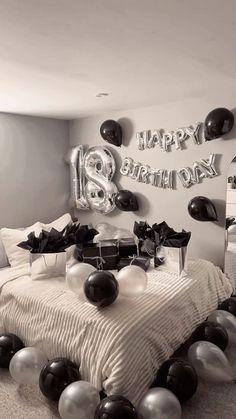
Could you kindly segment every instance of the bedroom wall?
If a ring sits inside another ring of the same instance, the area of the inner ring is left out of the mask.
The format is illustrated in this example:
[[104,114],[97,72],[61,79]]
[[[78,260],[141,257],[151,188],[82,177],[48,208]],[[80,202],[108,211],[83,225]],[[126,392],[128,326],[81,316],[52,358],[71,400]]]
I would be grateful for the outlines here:
[[15,115],[0,113],[0,120],[0,227],[18,227],[27,226],[39,220],[47,222],[54,219],[68,210],[67,202],[69,194],[69,169],[64,160],[64,156],[68,151],[68,124],[66,121],[42,118]]
[[[115,179],[120,189],[128,189],[137,193],[140,203],[140,210],[135,213],[123,213],[117,210],[106,216],[88,211],[80,211],[76,214],[83,223],[109,222],[132,230],[134,220],[146,220],[150,223],[165,221],[177,230],[183,228],[192,232],[192,236],[189,247],[190,256],[205,258],[222,267],[224,262],[225,230],[224,232],[225,218],[226,184],[229,165],[236,153],[236,126],[224,140],[220,139],[208,142],[197,146],[190,140],[186,141],[186,148],[182,151],[176,150],[166,153],[157,147],[151,150],[139,151],[136,144],[136,132],[148,129],[163,128],[167,130],[176,129],[183,126],[187,126],[195,122],[204,120],[209,111],[219,106],[227,107],[227,103],[207,98],[197,98],[193,99],[159,106],[104,114],[76,120],[70,122],[70,145],[82,144],[91,146],[100,145],[108,145],[102,139],[99,133],[99,129],[102,122],[107,119],[115,119],[121,124],[124,136],[123,145],[120,149],[109,145],[117,162],[117,173]],[[122,158],[126,156],[132,157],[136,161],[140,161],[154,167],[170,169],[176,169],[186,166],[191,166],[194,161],[203,158],[208,158],[210,153],[217,154],[217,167],[221,175],[213,179],[203,179],[202,183],[193,186],[187,189],[183,188],[178,180],[177,190],[166,190],[158,189],[151,185],[145,185],[119,174],[119,170]],[[198,222],[190,217],[187,210],[187,206],[190,199],[198,195],[204,195],[213,200],[217,208],[219,222]]]

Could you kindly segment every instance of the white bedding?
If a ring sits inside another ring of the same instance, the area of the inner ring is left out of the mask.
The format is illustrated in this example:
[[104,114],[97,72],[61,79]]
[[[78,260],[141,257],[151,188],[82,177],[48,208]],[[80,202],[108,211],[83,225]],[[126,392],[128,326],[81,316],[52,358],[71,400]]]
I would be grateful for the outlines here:
[[65,281],[61,279],[34,281],[28,276],[28,266],[22,267],[19,272],[11,267],[0,272],[0,330],[15,333],[22,338],[26,345],[34,345],[43,349],[48,357],[65,356],[80,364],[81,377],[91,382],[99,390],[103,389],[108,394],[122,394],[136,404],[152,382],[158,368],[190,335],[193,331],[219,303],[231,295],[232,289],[230,282],[222,272],[210,262],[199,260],[189,262],[189,274],[181,277],[166,271],[164,267],[148,272],[148,290],[140,297],[133,300],[119,297],[113,305],[99,310],[84,300],[79,300],[77,296],[67,289]]

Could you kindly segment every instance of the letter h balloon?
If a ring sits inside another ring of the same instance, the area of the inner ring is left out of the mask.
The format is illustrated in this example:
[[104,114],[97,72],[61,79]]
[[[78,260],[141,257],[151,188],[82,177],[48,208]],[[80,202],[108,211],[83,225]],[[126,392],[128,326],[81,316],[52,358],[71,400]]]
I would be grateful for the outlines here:
[[100,147],[100,146],[89,148],[85,153],[83,144],[72,148],[69,156],[70,172],[71,194],[69,202],[71,208],[75,206],[77,209],[86,210],[90,209],[103,214],[107,214],[115,209],[115,197],[118,191],[117,187],[112,180],[115,173],[116,166],[114,158],[110,151],[105,147]]

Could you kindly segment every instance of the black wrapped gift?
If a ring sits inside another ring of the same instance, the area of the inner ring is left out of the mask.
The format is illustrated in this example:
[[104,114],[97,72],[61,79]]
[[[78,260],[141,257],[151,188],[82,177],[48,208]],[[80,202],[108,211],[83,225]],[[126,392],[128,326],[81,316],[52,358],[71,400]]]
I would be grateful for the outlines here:
[[117,269],[118,271],[127,266],[132,265],[138,266],[140,267],[146,272],[150,265],[150,258],[146,257],[138,256],[135,257],[123,258],[119,260],[118,264],[117,265]]
[[119,257],[122,258],[127,258],[130,256],[136,256],[138,253],[138,248],[133,238],[124,238],[124,239],[120,239],[118,243]]
[[107,270],[112,270],[117,268],[118,256],[118,245],[117,240],[102,240],[98,243],[90,243],[84,244],[83,249],[83,262],[88,263],[94,266],[98,269]]

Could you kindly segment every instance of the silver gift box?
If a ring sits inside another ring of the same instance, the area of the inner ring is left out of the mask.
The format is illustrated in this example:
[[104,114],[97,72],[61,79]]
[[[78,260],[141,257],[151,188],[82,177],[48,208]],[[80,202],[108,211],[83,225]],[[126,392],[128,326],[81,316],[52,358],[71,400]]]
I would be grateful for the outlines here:
[[162,262],[162,266],[164,266],[169,270],[179,275],[183,272],[187,272],[187,247],[176,248],[174,247],[169,247],[161,246],[157,251],[157,255],[156,255]]
[[30,270],[32,279],[43,279],[59,277],[65,277],[66,269],[66,252],[61,252],[59,253],[30,253]]

